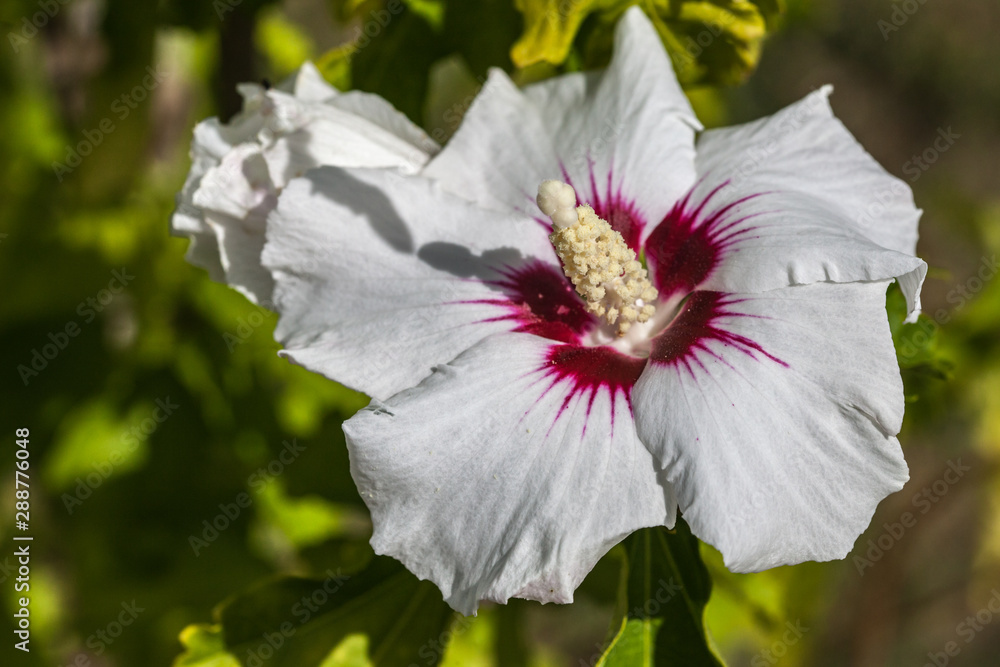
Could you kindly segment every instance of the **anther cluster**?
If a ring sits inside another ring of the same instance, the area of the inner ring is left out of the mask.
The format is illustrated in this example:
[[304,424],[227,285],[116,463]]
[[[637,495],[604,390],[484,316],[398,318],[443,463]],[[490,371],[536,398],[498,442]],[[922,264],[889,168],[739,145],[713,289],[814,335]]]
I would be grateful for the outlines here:
[[539,188],[538,203],[541,210],[553,220],[553,232],[550,239],[563,265],[565,273],[587,304],[587,309],[611,325],[618,324],[618,335],[624,335],[635,322],[647,322],[656,310],[651,303],[659,295],[647,278],[647,273],[621,235],[595,213],[590,206],[576,206],[576,193],[570,185],[556,181],[544,181]]

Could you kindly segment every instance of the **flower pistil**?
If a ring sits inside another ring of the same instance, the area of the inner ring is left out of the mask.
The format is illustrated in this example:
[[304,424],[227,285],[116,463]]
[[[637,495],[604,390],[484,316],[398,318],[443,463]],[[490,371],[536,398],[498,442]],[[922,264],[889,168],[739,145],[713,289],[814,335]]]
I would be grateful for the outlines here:
[[537,201],[539,208],[553,221],[553,232],[549,237],[562,263],[565,273],[587,305],[587,309],[611,325],[617,324],[619,337],[625,335],[634,323],[648,321],[656,310],[652,303],[659,295],[648,279],[646,270],[636,258],[635,252],[626,244],[621,234],[613,229],[608,222],[600,218],[589,205],[576,206],[577,198],[573,187],[560,181],[546,180],[539,187]]

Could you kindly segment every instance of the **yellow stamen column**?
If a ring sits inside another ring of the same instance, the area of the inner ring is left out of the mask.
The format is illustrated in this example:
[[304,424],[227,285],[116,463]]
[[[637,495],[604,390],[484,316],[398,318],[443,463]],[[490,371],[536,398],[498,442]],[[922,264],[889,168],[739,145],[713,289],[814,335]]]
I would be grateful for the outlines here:
[[610,325],[618,324],[618,336],[624,335],[635,322],[647,322],[656,309],[650,304],[659,295],[647,278],[647,273],[621,235],[597,215],[590,206],[576,206],[576,193],[570,185],[559,181],[549,180],[540,184],[537,200],[540,210],[552,219],[554,229],[550,239],[563,265],[565,273],[586,303],[589,311],[604,319]]

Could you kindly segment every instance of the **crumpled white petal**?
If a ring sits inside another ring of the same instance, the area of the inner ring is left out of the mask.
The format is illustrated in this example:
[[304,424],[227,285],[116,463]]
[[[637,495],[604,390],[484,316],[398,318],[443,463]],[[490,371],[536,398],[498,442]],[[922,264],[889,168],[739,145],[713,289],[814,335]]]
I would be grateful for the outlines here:
[[599,201],[618,200],[635,205],[650,229],[694,181],[694,133],[700,126],[679,86],[663,47],[647,17],[635,7],[621,19],[616,32],[615,51],[609,68],[602,73],[570,74],[532,85],[521,92],[502,71],[494,70],[466,114],[461,127],[438,156],[427,166],[424,174],[439,181],[450,191],[496,210],[515,210],[539,216],[534,200],[539,183],[548,179],[570,180],[584,201],[601,212]]
[[218,249],[220,263],[225,273],[225,280],[255,303],[270,307],[273,282],[271,275],[260,265],[260,256],[263,243],[267,215],[277,203],[277,190],[270,176],[267,163],[258,145],[250,142],[238,145],[223,157],[218,165],[207,171],[193,197],[193,203],[201,212],[203,222],[214,234]]
[[908,301],[911,322],[919,312],[919,292],[927,266],[914,256],[920,212],[915,206],[909,185],[887,173],[861,146],[833,114],[828,98],[833,88],[826,86],[770,117],[740,126],[705,131],[697,143],[698,184],[689,200],[694,207],[718,190],[705,210],[705,216],[722,207],[743,201],[726,215],[726,221],[742,220],[731,225],[724,236],[733,239],[722,261],[701,289],[750,292],[826,280],[839,282],[899,278]]
[[191,241],[186,257],[189,262],[207,270],[213,280],[224,281],[225,274],[219,253],[219,245],[214,232],[205,221],[203,211],[195,205],[193,199],[205,175],[212,167],[217,165],[232,148],[234,144],[244,140],[259,128],[250,128],[238,117],[232,126],[227,127],[214,118],[199,123],[194,129],[191,151],[192,165],[181,192],[176,197],[177,208],[171,219],[171,230],[174,235],[190,237]]
[[[198,238],[189,255],[194,262],[209,269],[217,279],[220,267],[228,283],[258,304],[271,305],[273,280],[260,263],[267,214],[275,205],[277,195],[290,179],[320,165],[389,167],[415,174],[438,148],[435,143],[384,100],[359,93],[341,94],[325,82],[313,65],[307,63],[287,82],[271,90],[255,84],[242,84],[239,89],[245,100],[244,110],[227,126],[212,118],[196,127],[192,150],[193,166],[184,189],[178,198],[178,209],[172,221],[174,233]],[[201,242],[208,234],[215,235],[215,244]],[[217,247],[218,259],[211,255]]]
[[648,526],[673,524],[676,509],[669,489],[660,484],[652,457],[636,437],[626,397],[601,390],[594,398],[572,394],[569,381],[552,385],[543,372],[552,342],[527,334],[501,334],[484,340],[415,387],[381,403],[376,401],[345,423],[353,477],[372,514],[375,531],[371,542],[376,552],[400,559],[413,573],[438,585],[450,606],[465,614],[474,613],[480,600],[503,602],[513,596],[548,602],[571,603],[574,590],[603,554],[634,530]]
[[374,397],[385,398],[416,384],[430,373],[432,366],[449,361],[487,335],[514,329],[518,322],[500,317],[506,311],[488,303],[505,295],[498,287],[487,283],[502,278],[498,270],[540,260],[562,274],[544,229],[531,219],[487,210],[442,191],[434,182],[385,170],[343,169],[324,167],[288,184],[268,222],[268,240],[262,260],[278,281],[274,296],[281,316],[275,336],[286,347],[282,354],[299,364]]
[[632,392],[638,435],[663,464],[677,495],[680,510],[696,535],[721,550],[730,571],[758,571],[784,564],[843,558],[870,521],[878,502],[908,481],[907,468],[895,434],[900,430],[904,406],[902,386],[885,312],[886,281],[846,284],[820,283],[749,295],[696,292],[656,344],[647,367]]

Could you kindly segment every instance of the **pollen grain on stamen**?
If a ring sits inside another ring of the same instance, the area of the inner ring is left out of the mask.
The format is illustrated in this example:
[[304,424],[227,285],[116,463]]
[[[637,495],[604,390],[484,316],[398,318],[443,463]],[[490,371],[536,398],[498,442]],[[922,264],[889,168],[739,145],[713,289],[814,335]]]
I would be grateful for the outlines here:
[[659,292],[650,284],[645,270],[621,235],[595,213],[591,206],[576,206],[576,194],[572,187],[559,181],[545,181],[540,185],[537,201],[541,210],[553,220],[553,231],[549,238],[562,262],[565,273],[587,305],[587,309],[611,325],[617,324],[619,336],[625,335],[634,323],[648,321],[656,309],[650,302],[657,298]]

